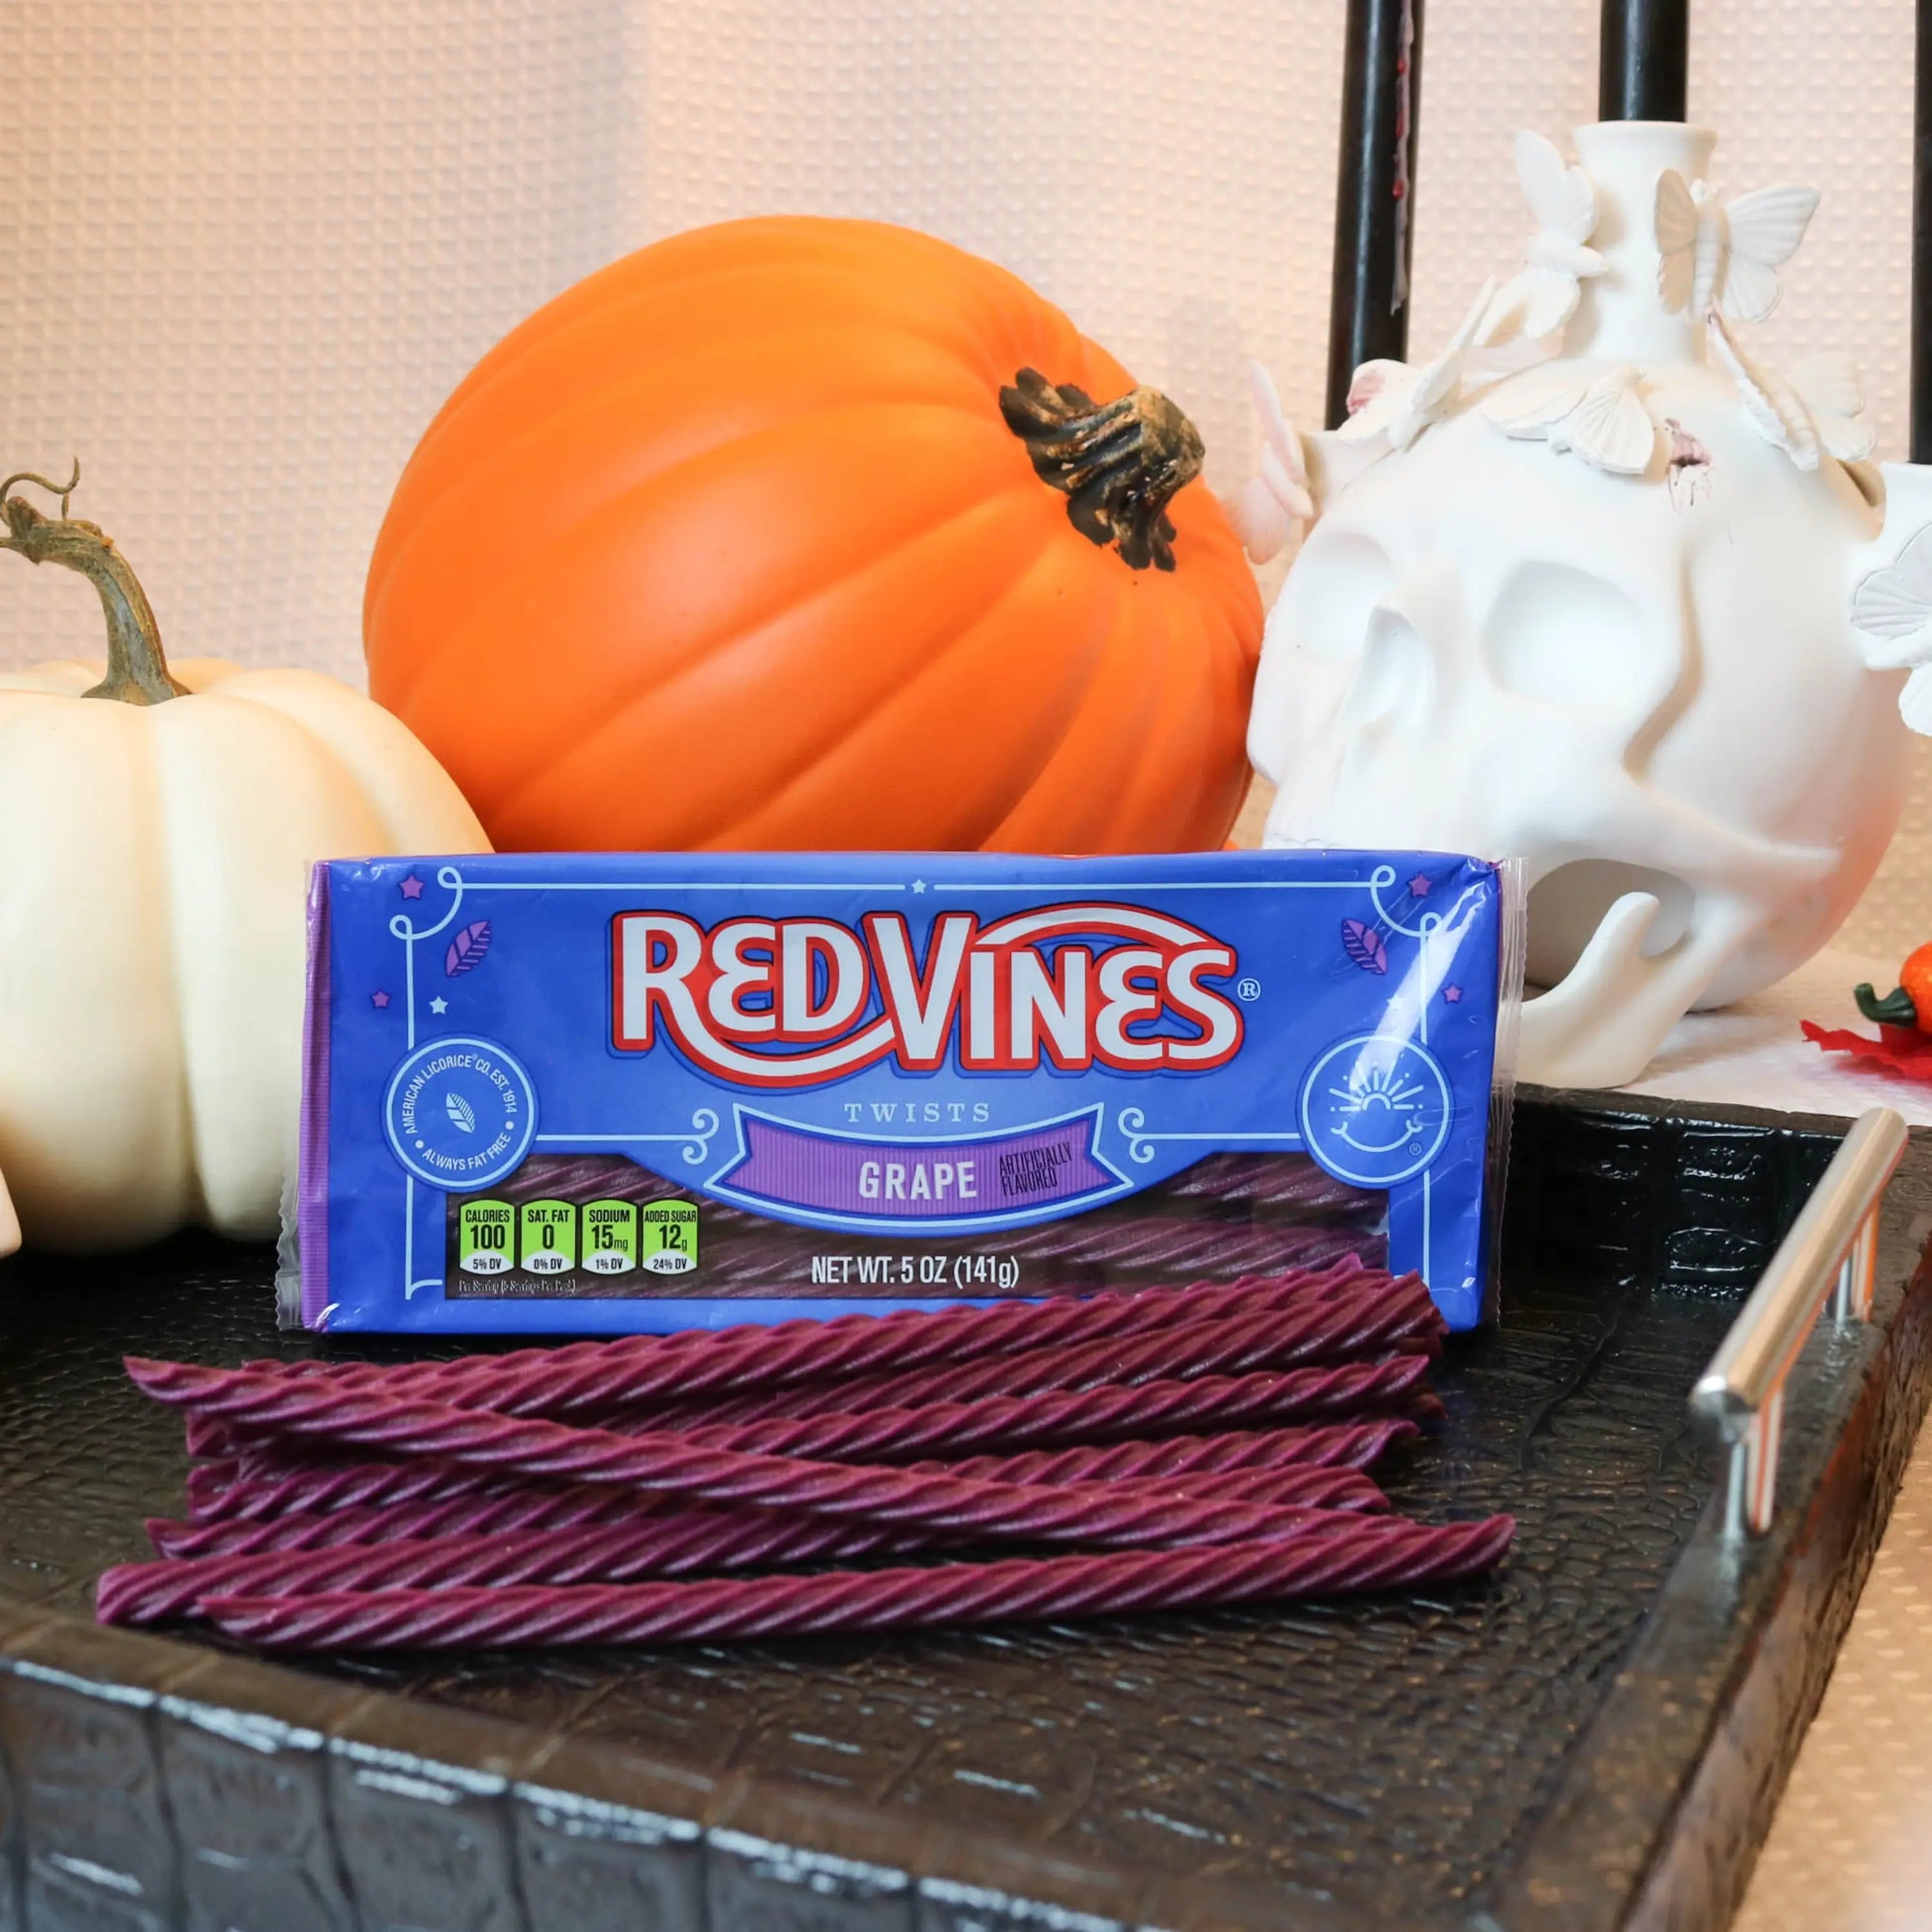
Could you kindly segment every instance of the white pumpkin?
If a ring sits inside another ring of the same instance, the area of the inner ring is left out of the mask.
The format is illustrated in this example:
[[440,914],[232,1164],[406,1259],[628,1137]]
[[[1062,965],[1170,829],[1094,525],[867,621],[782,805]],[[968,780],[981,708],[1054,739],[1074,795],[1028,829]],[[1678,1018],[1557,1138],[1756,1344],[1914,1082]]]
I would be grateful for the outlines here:
[[46,517],[7,488],[0,483],[1,547],[80,571],[100,590],[110,632],[107,669],[61,662],[0,676],[0,1168],[28,1244],[88,1251],[130,1247],[194,1224],[244,1240],[272,1238],[298,1108],[308,878],[313,861],[326,857],[489,849],[478,820],[431,756],[393,716],[332,679],[295,670],[249,670],[212,658],[166,666],[146,598],[110,540],[89,524]]

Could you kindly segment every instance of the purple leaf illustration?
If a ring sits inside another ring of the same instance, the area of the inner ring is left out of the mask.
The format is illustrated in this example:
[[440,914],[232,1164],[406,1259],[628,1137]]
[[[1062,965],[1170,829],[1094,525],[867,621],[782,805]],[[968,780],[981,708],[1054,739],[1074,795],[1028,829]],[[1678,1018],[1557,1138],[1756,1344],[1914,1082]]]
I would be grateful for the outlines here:
[[446,952],[445,963],[446,975],[452,977],[471,971],[482,962],[490,945],[491,933],[488,921],[481,920],[459,931]]
[[1360,969],[1378,974],[1385,974],[1388,967],[1384,943],[1380,934],[1362,920],[1346,918],[1341,922],[1342,946],[1348,958]]

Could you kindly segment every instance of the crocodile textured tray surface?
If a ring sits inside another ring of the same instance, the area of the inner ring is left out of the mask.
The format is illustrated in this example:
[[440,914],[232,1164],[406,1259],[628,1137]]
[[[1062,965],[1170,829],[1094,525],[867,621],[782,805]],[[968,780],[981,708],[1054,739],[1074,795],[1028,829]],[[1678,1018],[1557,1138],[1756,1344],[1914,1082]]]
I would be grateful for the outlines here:
[[1047,1906],[1078,1907],[1097,1926],[1721,1924],[1735,1902],[1856,1594],[1932,1378],[1932,1280],[1913,1288],[1932,1161],[1916,1145],[1888,1198],[1876,1323],[1856,1337],[1818,1336],[1792,1390],[1780,1526],[1741,1558],[1714,1539],[1712,1454],[1687,1428],[1684,1395],[1832,1145],[1828,1124],[1538,1097],[1519,1106],[1500,1329],[1456,1341],[1438,1377],[1448,1424],[1392,1474],[1397,1504],[1426,1517],[1514,1510],[1520,1541],[1498,1579],[1431,1595],[1096,1624],[619,1653],[269,1667],[196,1641],[97,1631],[84,1622],[94,1574],[141,1550],[140,1518],[177,1508],[183,1464],[174,1420],[136,1399],[117,1374],[122,1348],[226,1363],[274,1348],[266,1255],[196,1244],[111,1264],[20,1262],[0,1271],[0,1932],[20,1927],[467,1928],[955,1928],[1070,1922]]

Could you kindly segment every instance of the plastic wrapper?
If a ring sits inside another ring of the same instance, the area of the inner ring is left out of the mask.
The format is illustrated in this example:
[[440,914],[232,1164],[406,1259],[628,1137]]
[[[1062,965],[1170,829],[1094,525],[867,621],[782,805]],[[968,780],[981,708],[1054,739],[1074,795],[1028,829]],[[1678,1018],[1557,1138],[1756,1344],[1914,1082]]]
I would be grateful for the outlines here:
[[1522,975],[1522,897],[1508,868],[1444,854],[1274,851],[1074,860],[976,854],[518,855],[326,862],[313,877],[301,1164],[281,1286],[284,1319],[336,1331],[604,1334],[1248,1276],[1346,1256],[1422,1275],[1452,1328],[1484,1318]]

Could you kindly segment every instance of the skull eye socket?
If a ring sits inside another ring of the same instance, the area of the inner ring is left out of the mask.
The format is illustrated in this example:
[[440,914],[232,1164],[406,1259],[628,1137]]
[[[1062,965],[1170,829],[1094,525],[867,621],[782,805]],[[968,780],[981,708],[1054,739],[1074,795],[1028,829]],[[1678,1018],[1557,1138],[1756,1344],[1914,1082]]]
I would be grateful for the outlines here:
[[1372,611],[1395,584],[1396,574],[1386,552],[1371,538],[1352,532],[1337,532],[1306,548],[1286,580],[1277,609],[1287,634],[1298,648],[1318,658],[1346,659],[1359,656],[1364,650]]
[[1634,694],[1654,688],[1656,652],[1636,605],[1616,586],[1568,565],[1539,562],[1526,564],[1512,572],[1495,602],[1484,632],[1484,647],[1492,677],[1502,688],[1522,696],[1558,704],[1608,710],[1622,709]]

